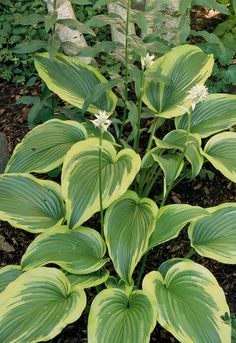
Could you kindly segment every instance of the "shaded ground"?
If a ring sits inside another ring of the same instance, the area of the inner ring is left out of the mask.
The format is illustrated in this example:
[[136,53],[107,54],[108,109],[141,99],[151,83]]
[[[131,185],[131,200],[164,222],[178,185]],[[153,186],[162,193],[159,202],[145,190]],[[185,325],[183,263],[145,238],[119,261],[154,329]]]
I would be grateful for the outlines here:
[[[177,203],[185,203],[207,207],[213,206],[225,202],[236,202],[236,192],[235,185],[221,175],[217,174],[212,181],[208,179],[201,180],[197,178],[194,182],[183,182],[176,187],[172,192],[170,198],[170,202]],[[15,101],[22,91],[10,85],[4,83],[0,85],[0,130],[6,134],[8,140],[10,153],[28,131],[27,124],[27,116],[28,108],[25,106],[19,106],[15,105]],[[5,222],[0,222],[0,266],[4,266],[8,264],[18,264],[22,255],[31,241],[34,237],[34,235],[12,227]],[[206,266],[215,276],[220,284],[224,289],[231,312],[236,312],[236,270],[235,266],[221,264],[215,261],[207,259],[194,255],[192,259]],[[168,242],[154,249],[149,256],[147,268],[145,273],[157,269],[160,264],[170,258],[175,257],[184,257],[190,248],[186,232],[182,231],[180,236],[176,239]],[[87,342],[87,314],[84,314],[77,322],[70,325],[57,337],[50,342],[55,343],[80,343]],[[152,335],[151,343],[158,342],[167,343],[177,341],[163,329],[157,325]],[[86,291],[88,298],[88,303],[90,303],[95,295],[95,289],[90,289]],[[95,222],[93,226],[97,226]]]

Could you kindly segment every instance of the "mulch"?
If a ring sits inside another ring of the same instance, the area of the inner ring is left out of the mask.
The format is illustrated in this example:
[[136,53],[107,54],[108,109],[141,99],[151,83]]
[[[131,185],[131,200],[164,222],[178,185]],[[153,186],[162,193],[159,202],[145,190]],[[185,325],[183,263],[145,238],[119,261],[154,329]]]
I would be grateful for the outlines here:
[[[196,178],[194,181],[185,181],[180,184],[171,192],[170,199],[170,203],[185,203],[207,207],[214,206],[226,202],[236,202],[236,190],[235,185],[220,174],[216,172],[213,180]],[[7,138],[10,154],[28,131],[27,122],[27,114],[30,107],[23,105],[16,105],[15,103],[19,96],[33,93],[28,88],[19,89],[5,82],[0,83],[0,132],[4,132]],[[5,222],[0,222],[0,266],[4,266],[8,264],[19,264],[21,257],[30,243],[33,239],[34,235],[19,229],[15,229]],[[236,268],[232,265],[221,264],[216,261],[204,258],[194,255],[192,259],[208,268],[214,275],[224,290],[232,314],[236,312]],[[184,257],[190,248],[189,242],[186,231],[183,229],[178,238],[161,245],[154,249],[149,255],[148,264],[145,273],[158,268],[160,264],[168,259],[175,257]],[[87,314],[83,314],[79,320],[65,328],[59,336],[50,341],[54,343],[83,343],[87,342]],[[157,324],[157,325],[151,337],[151,343],[158,342],[166,343],[169,342],[177,342],[177,340]],[[88,298],[88,303],[90,304],[95,295],[95,288],[86,290]],[[157,184],[152,192],[159,193],[159,185]],[[34,96],[38,90],[34,90]]]

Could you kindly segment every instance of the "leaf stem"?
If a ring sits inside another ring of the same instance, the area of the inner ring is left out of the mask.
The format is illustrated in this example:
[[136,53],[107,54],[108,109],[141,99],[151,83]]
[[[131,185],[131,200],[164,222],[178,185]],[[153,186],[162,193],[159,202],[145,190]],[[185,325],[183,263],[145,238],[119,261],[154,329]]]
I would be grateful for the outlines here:
[[175,180],[177,176],[178,172],[183,160],[187,149],[189,137],[190,131],[191,116],[191,112],[188,112],[188,123],[186,139],[184,148],[181,155],[178,165],[174,173],[174,175],[168,187],[167,188],[166,192],[162,200],[160,208],[164,206],[170,192],[173,187]]
[[148,251],[143,257],[141,266],[139,272],[137,279],[136,285],[137,289],[139,288],[142,278],[146,265],[148,256]]
[[103,226],[104,221],[103,212],[102,192],[102,147],[103,135],[102,130],[100,134],[99,145],[99,191],[100,209],[100,220],[101,234],[103,235]]
[[153,140],[156,130],[158,122],[158,118],[156,117],[154,120],[154,122],[152,128],[151,135],[150,135],[146,151],[147,154],[151,149]]
[[141,117],[142,107],[142,99],[144,91],[144,73],[145,72],[141,71],[141,75],[140,86],[138,102],[138,123],[137,134],[134,141],[134,149],[137,153],[139,152],[139,148],[140,132]]
[[183,257],[187,259],[188,259],[192,257],[195,253],[196,252],[194,248],[190,248],[192,249]]
[[128,45],[129,28],[130,14],[131,4],[131,0],[128,0],[127,3],[126,21],[125,34],[125,106],[122,121],[121,128],[120,126],[119,139],[120,139],[124,128],[125,122],[127,118],[127,105],[126,103],[128,99],[128,73],[129,55]]

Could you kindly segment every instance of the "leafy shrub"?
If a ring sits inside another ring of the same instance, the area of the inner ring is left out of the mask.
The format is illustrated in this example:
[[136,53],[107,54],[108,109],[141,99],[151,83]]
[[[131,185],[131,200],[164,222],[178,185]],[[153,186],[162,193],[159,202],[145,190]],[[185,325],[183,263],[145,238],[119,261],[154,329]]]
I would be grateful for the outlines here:
[[[88,322],[88,343],[128,342],[133,343],[148,342],[157,321],[181,342],[210,343],[231,343],[231,322],[229,310],[223,291],[209,270],[189,259],[193,253],[233,265],[236,261],[235,243],[236,239],[235,223],[236,215],[236,203],[227,203],[206,209],[185,204],[166,205],[166,201],[173,186],[186,176],[197,177],[206,160],[230,180],[236,182],[236,161],[235,157],[236,133],[227,131],[236,121],[236,95],[209,94],[204,84],[211,74],[214,62],[212,55],[206,55],[199,47],[183,45],[173,49],[154,62],[154,56],[135,54],[141,59],[142,69],[137,68],[137,64],[126,63],[125,79],[107,81],[97,69],[73,58],[59,55],[52,61],[47,53],[37,55],[35,64],[39,75],[51,90],[64,100],[89,115],[82,123],[53,119],[33,129],[15,149],[4,174],[0,175],[0,218],[21,229],[39,234],[24,253],[19,266],[8,266],[0,269],[0,342],[37,342],[49,340],[54,337],[67,325],[80,317],[86,305],[86,295],[84,289],[103,284],[102,289],[92,302]],[[188,235],[192,249],[185,257],[168,260],[143,277],[149,251],[176,237],[187,223]],[[61,185],[51,181],[39,179],[29,173],[46,173],[62,165]],[[141,118],[152,117],[148,145],[141,150],[140,138],[144,131]],[[158,177],[163,177],[163,187],[159,207],[149,196]],[[87,226],[86,222],[100,211],[101,232]],[[162,138],[158,136],[158,128],[167,120],[176,126]],[[129,100],[128,91],[135,82],[136,99]],[[131,122],[132,131],[127,140],[124,134],[124,126]],[[136,279],[134,272],[141,258],[142,264]],[[106,131],[111,122],[114,127],[113,135]],[[105,268],[110,258],[115,270]],[[119,93],[123,82],[126,94]],[[92,124],[89,120],[94,113],[96,117]],[[119,121],[121,108],[123,118]],[[59,268],[50,267],[51,262]],[[115,86],[116,96],[112,90]]]

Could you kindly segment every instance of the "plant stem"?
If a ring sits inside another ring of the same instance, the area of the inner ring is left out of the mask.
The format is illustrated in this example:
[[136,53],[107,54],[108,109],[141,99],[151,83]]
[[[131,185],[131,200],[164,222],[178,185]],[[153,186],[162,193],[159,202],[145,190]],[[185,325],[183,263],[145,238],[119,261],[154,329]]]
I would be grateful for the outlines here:
[[[156,163],[156,168],[153,168],[153,171],[151,175],[150,174],[150,179],[151,179],[150,183],[147,184],[143,192],[143,196],[146,197],[148,196],[152,189],[160,174],[161,169],[159,167]],[[159,168],[159,170],[157,169]]]
[[188,252],[189,253],[185,255],[184,258],[188,259],[192,257],[195,253],[196,252],[194,248],[190,248],[192,249]]
[[102,145],[103,135],[102,130],[100,134],[99,145],[99,191],[100,209],[100,221],[101,233],[103,236],[103,225],[104,221],[103,214],[103,210],[102,193]]
[[142,99],[144,91],[144,73],[145,72],[141,71],[141,75],[140,86],[138,102],[138,121],[137,134],[134,141],[134,149],[137,153],[139,152],[139,148],[140,132],[141,117],[142,105]]
[[146,265],[148,255],[148,251],[143,257],[141,266],[139,272],[137,279],[136,285],[137,289],[139,288],[142,278],[142,276],[144,272]]
[[[152,142],[153,142],[153,138],[155,134],[158,122],[158,118],[155,118],[152,128],[151,135],[150,135],[147,147],[145,153],[146,154],[151,150]],[[143,169],[143,172],[141,172],[139,185],[138,188],[138,193],[141,194],[146,181],[149,170],[147,169]]]
[[150,150],[152,146],[153,139],[155,134],[158,122],[158,118],[155,118],[154,121],[150,137],[149,138],[148,144],[147,147],[146,152],[147,154]]
[[120,126],[119,139],[120,139],[124,128],[125,122],[127,118],[127,105],[126,103],[128,99],[128,71],[129,55],[128,44],[129,28],[130,14],[131,4],[131,0],[128,0],[127,3],[126,21],[125,34],[125,106],[122,121],[121,128]]
[[163,207],[171,190],[172,189],[176,178],[180,167],[184,158],[187,148],[189,138],[190,130],[191,113],[189,111],[188,116],[188,123],[186,139],[184,148],[180,157],[180,159],[178,165],[176,169],[173,177],[168,187],[167,188],[166,192],[162,200],[161,206],[159,207]]

